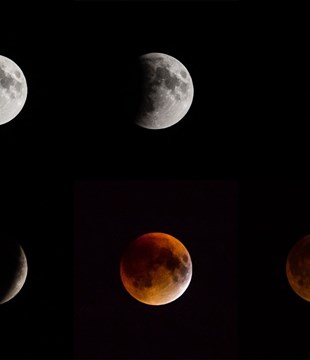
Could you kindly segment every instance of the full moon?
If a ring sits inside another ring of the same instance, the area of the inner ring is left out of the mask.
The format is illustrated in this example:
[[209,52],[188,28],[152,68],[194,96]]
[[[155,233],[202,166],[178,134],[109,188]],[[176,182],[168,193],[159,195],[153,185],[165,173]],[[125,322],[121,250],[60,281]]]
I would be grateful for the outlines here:
[[169,127],[180,121],[187,113],[192,103],[194,91],[193,84],[190,74],[183,64],[172,56],[161,53],[148,53],[139,58],[141,73],[140,105],[138,108],[138,113],[135,121],[138,126],[149,129],[161,129]]
[[287,258],[286,267],[286,272],[289,283],[293,290],[302,298],[307,301],[310,301],[310,235],[307,235],[296,243],[291,250]]
[[0,125],[8,122],[15,118],[19,113],[22,109],[26,101],[27,95],[27,85],[25,77],[22,71],[15,62],[6,57],[0,55]]
[[141,302],[150,305],[161,305],[169,303],[180,297],[186,290],[191,280],[192,274],[192,264],[190,256],[184,245],[178,240],[172,236],[164,233],[154,232],[142,235],[132,242],[126,249],[121,259],[120,268],[120,274],[123,285],[130,295]]
[[24,252],[22,248],[19,244],[11,242],[7,242],[3,241],[0,246],[0,304],[7,302],[16,296],[24,285],[27,275],[28,266],[27,265],[27,260]]

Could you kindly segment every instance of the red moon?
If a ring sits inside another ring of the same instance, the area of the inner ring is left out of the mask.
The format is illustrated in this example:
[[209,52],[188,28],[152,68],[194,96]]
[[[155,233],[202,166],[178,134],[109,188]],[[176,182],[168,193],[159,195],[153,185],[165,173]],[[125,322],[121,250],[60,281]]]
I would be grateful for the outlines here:
[[120,274],[123,285],[130,295],[141,302],[150,305],[161,305],[169,303],[180,297],[186,290],[191,280],[192,274],[192,264],[190,256],[184,245],[178,240],[172,236],[164,233],[154,232],[142,235],[132,242],[125,250],[121,259],[120,266]]
[[292,288],[299,296],[305,300],[310,302],[310,235],[307,235],[296,243],[291,250],[288,256],[286,264],[286,272],[289,283]]

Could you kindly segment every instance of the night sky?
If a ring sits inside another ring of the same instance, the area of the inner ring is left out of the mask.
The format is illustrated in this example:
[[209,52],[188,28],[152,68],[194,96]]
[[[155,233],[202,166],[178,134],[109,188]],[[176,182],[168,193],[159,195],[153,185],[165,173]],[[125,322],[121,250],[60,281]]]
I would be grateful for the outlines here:
[[[307,121],[309,117],[309,76],[306,34],[306,12],[298,6],[267,7],[258,3],[245,4],[238,1],[190,2],[110,2],[64,2],[9,4],[1,8],[2,20],[0,54],[9,57],[21,67],[27,79],[29,93],[26,105],[16,119],[0,127],[1,164],[0,169],[0,236],[19,241],[28,257],[29,271],[25,286],[14,299],[0,307],[0,359],[309,359],[310,304],[300,299],[290,288],[285,277],[285,262],[288,252],[295,242],[310,232],[310,180],[308,174],[309,154]],[[190,253],[193,261],[193,279],[186,292],[174,303],[157,307],[141,304],[129,295],[122,286],[119,275],[119,261],[124,246],[138,236],[149,231],[167,232],[182,241]],[[189,112],[176,126],[160,131],[141,129],[131,123],[131,101],[136,84],[132,69],[138,56],[148,52],[162,52],[173,56],[184,64],[192,76],[194,87],[194,100]]]

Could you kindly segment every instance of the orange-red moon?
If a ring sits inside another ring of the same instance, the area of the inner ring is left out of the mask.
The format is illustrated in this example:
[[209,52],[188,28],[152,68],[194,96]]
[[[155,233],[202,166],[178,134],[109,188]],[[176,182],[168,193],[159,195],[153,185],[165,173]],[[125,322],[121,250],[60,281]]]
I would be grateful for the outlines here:
[[293,247],[289,253],[286,264],[286,272],[289,283],[292,288],[299,296],[305,300],[310,302],[310,235],[307,235],[297,242]]
[[134,298],[143,303],[150,305],[161,305],[169,303],[180,297],[186,290],[191,280],[192,274],[192,264],[190,256],[186,248],[179,240],[168,234],[157,232],[142,235],[132,242],[125,250],[121,259],[120,266],[120,274],[122,282],[125,288]]

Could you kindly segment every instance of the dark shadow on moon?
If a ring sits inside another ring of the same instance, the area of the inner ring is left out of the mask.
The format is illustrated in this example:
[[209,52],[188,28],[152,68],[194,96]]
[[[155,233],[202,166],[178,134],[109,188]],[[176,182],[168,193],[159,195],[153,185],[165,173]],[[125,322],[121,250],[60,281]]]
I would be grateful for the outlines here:
[[13,85],[15,81],[14,80],[12,76],[8,73],[7,73],[0,67],[0,83],[3,88],[8,89],[9,89],[11,85]]
[[[160,267],[166,268],[169,272],[174,282],[179,283],[184,281],[188,275],[190,267],[189,260],[189,256],[185,254],[181,257],[175,254],[168,247],[162,247],[157,250],[159,251],[154,251],[154,245],[152,244],[146,243],[136,247],[129,246],[124,256],[123,261],[125,273],[130,277],[134,279],[133,284],[135,287],[140,289],[147,288],[151,288],[153,285],[153,273],[156,273]],[[186,265],[182,262],[182,260],[188,264]],[[147,262],[144,260],[147,259]]]

